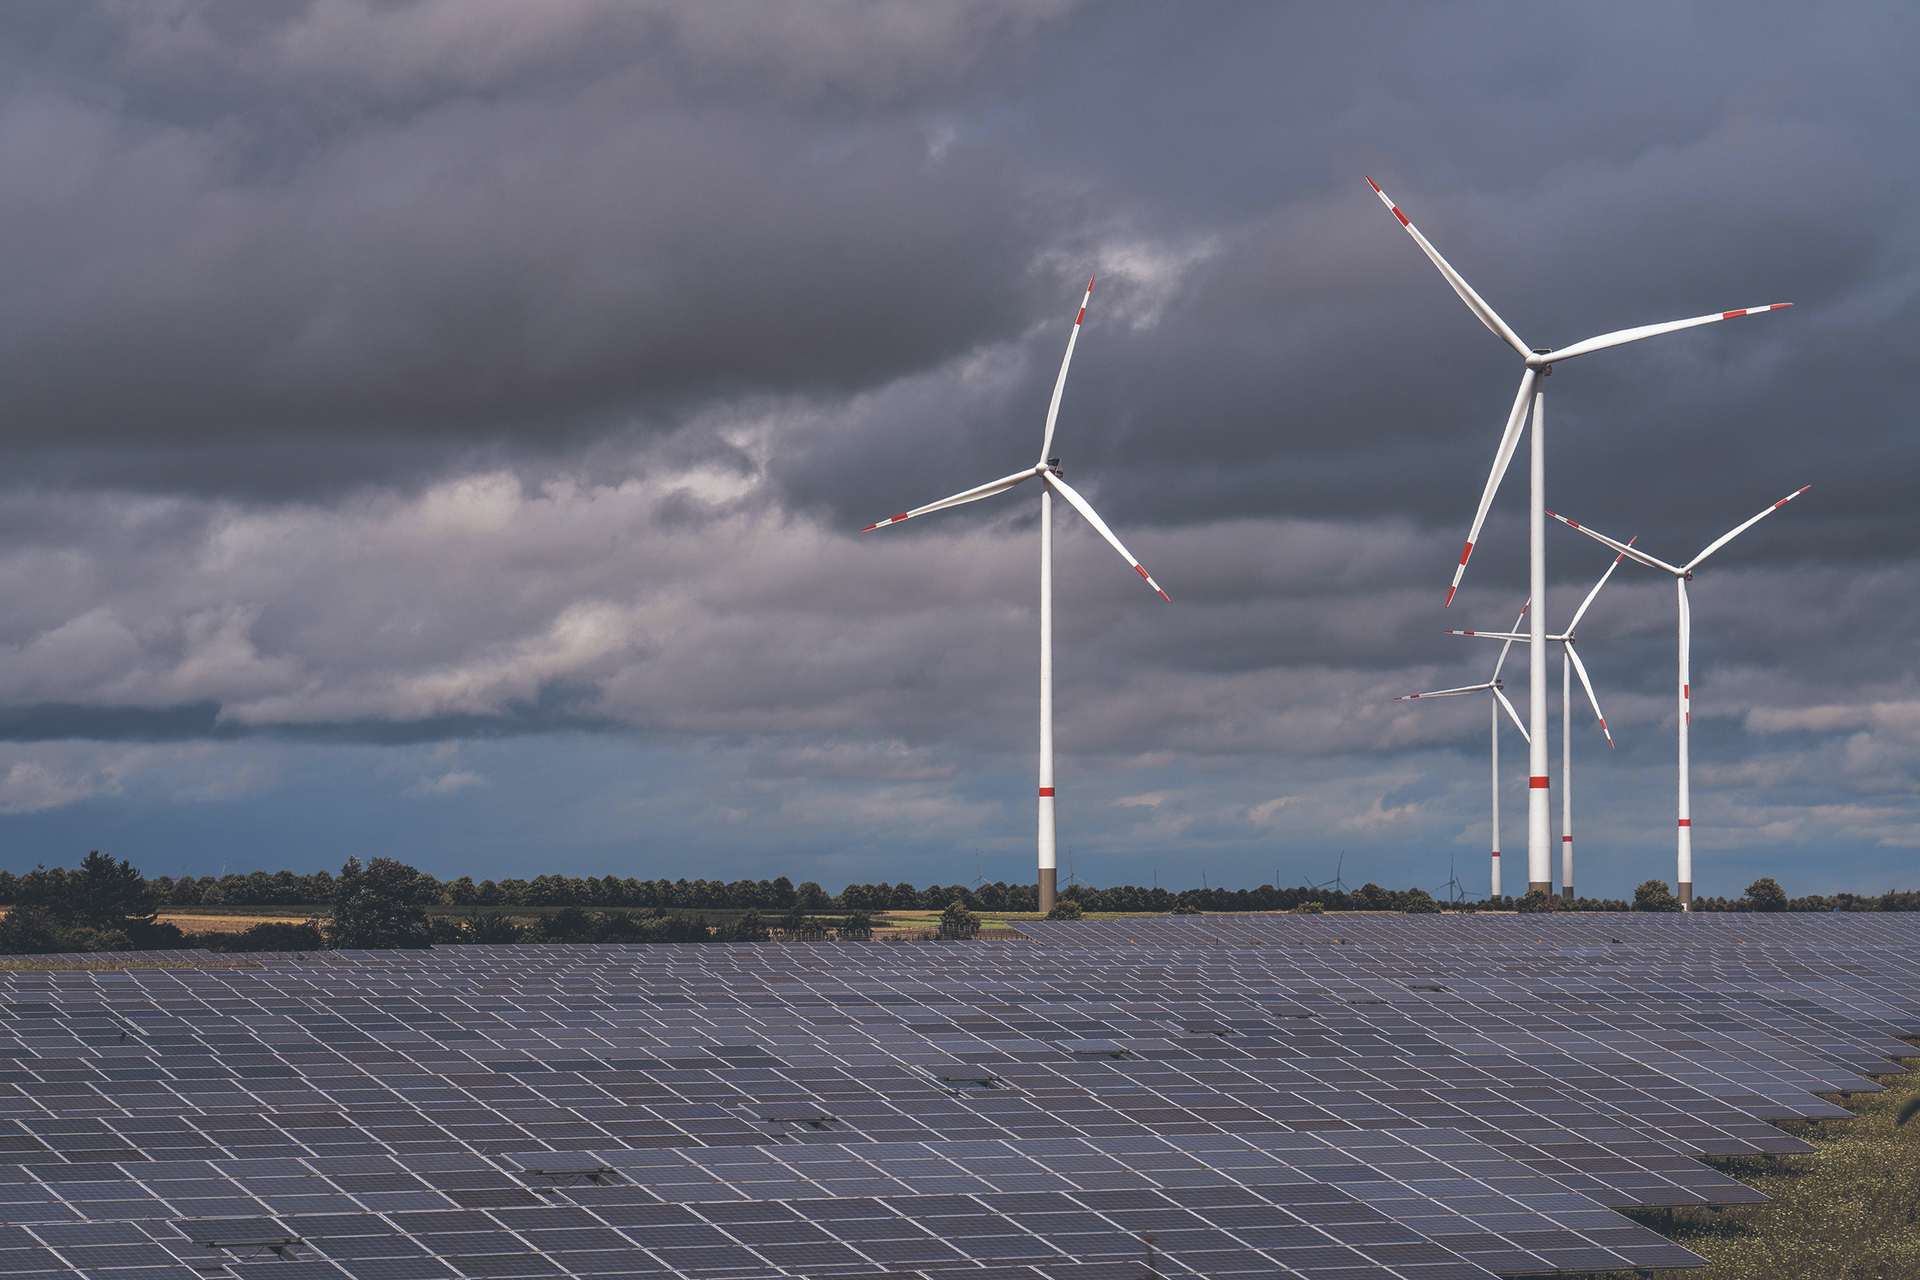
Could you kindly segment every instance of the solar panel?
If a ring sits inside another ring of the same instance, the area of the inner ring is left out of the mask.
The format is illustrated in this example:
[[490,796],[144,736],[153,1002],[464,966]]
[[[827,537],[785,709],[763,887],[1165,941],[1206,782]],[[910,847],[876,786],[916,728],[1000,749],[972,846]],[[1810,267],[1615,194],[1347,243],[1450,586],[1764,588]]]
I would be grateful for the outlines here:
[[[1144,1257],[1149,1232],[1162,1273],[1344,1269],[1356,1278],[1691,1266],[1693,1256],[1613,1212],[1626,1205],[1751,1203],[1757,1194],[1694,1157],[1809,1149],[1770,1121],[1849,1116],[1814,1093],[1874,1090],[1920,1024],[1913,983],[1920,920],[1878,916],[1183,917],[1022,925],[1031,942],[1007,944],[474,947],[262,957],[256,967],[0,974],[0,1220],[0,1270],[137,1280],[232,1258],[225,1275],[393,1277],[659,1273],[693,1277],[855,1274],[943,1265],[1056,1277]],[[299,1259],[213,1257],[193,1240],[300,1240]]]

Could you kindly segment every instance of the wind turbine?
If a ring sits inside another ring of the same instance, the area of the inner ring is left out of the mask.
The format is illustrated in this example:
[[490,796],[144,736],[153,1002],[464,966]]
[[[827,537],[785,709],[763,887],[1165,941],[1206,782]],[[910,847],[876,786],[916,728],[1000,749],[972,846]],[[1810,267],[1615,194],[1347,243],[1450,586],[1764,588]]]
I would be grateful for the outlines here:
[[1691,637],[1690,611],[1686,584],[1701,563],[1747,529],[1812,487],[1803,486],[1718,538],[1684,566],[1674,566],[1550,511],[1546,514],[1612,548],[1625,557],[1672,574],[1676,580],[1678,611],[1678,762],[1677,887],[1682,909],[1690,911],[1693,894],[1691,833],[1689,736],[1690,720],[1690,659]]
[[[1623,555],[1617,555],[1574,614],[1564,633],[1545,637],[1562,644],[1562,759],[1563,781],[1561,802],[1562,820],[1562,897],[1570,902],[1574,897],[1574,858],[1572,809],[1571,726],[1572,720],[1571,673],[1576,670],[1610,749],[1614,746],[1587,672],[1577,653],[1575,632],[1582,617],[1618,566]],[[1453,631],[1448,634],[1503,640],[1507,644],[1529,637],[1518,632],[1505,633]]]
[[[1485,683],[1399,697],[1394,700],[1416,700],[1426,698],[1461,696],[1484,691],[1490,693],[1491,821],[1491,860],[1490,895],[1496,899],[1502,895],[1500,848],[1499,755],[1498,739],[1500,711],[1503,707],[1525,739],[1529,737],[1527,729],[1504,694],[1499,674],[1511,646],[1510,642],[1502,648],[1491,678]],[[1516,630],[1528,611],[1524,605],[1514,625]]]
[[[1791,303],[1738,309],[1607,333],[1559,349],[1529,348],[1435,249],[1371,177],[1366,178],[1372,188],[1476,316],[1522,358],[1525,369],[1448,596],[1448,605],[1456,592],[1488,510],[1523,429],[1531,397],[1533,428],[1530,444],[1529,553],[1529,599],[1544,600],[1546,584],[1544,537],[1544,381],[1556,362],[1646,338],[1723,320],[1782,309]],[[1551,830],[1547,746],[1546,639],[1543,611],[1534,611],[1528,639],[1530,663],[1529,712],[1529,887],[1551,892]]]
[[1064,481],[1058,458],[1049,456],[1068,371],[1094,282],[1091,277],[1072,329],[1046,417],[1039,461],[1032,467],[868,526],[863,532],[884,528],[919,516],[994,496],[1036,477],[1042,480],[1040,532],[1040,713],[1038,787],[1038,890],[1040,912],[1051,911],[1056,899],[1057,879],[1053,729],[1053,676],[1052,657],[1053,551],[1052,496],[1057,491],[1164,599],[1171,599],[1120,541],[1085,499]]

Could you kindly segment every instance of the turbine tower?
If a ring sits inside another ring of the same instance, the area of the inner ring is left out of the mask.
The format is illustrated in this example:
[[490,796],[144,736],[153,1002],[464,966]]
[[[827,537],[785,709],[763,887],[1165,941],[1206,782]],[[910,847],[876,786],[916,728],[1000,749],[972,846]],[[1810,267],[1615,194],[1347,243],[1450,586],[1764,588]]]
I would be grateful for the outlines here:
[[[1511,645],[1511,640],[1502,649],[1490,679],[1486,683],[1402,696],[1394,700],[1407,700],[1459,696],[1485,691],[1489,693],[1490,731],[1491,813],[1490,829],[1491,845],[1490,896],[1496,898],[1502,895],[1499,775],[1499,717],[1502,707],[1526,740],[1529,733],[1505,694],[1499,676]],[[1528,607],[1524,606],[1514,625],[1516,630],[1524,618]]]
[[[1601,730],[1611,749],[1614,744],[1600,708],[1591,681],[1575,647],[1577,626],[1587,610],[1618,566],[1623,556],[1618,554],[1574,614],[1564,633],[1546,637],[1550,641],[1561,643],[1563,651],[1562,672],[1562,865],[1561,882],[1563,899],[1573,900],[1575,883],[1572,808],[1571,701],[1571,672],[1577,671]],[[1519,633],[1515,631],[1504,633],[1451,631],[1447,634],[1503,640],[1502,657],[1512,642],[1527,639],[1527,634]]]
[[1072,329],[1046,417],[1039,460],[1033,467],[870,525],[863,532],[883,528],[919,516],[993,496],[1036,477],[1042,480],[1040,534],[1040,701],[1037,840],[1039,908],[1042,913],[1052,910],[1057,890],[1057,862],[1053,728],[1052,608],[1053,604],[1053,547],[1052,498],[1056,492],[1088,521],[1163,599],[1170,599],[1082,496],[1064,481],[1058,458],[1049,456],[1068,371],[1094,282],[1091,278]]
[[[1781,309],[1791,303],[1746,308],[1607,333],[1557,349],[1529,348],[1416,228],[1385,192],[1368,176],[1370,186],[1476,316],[1522,358],[1525,369],[1448,596],[1449,606],[1472,552],[1489,507],[1509,463],[1531,406],[1533,425],[1530,446],[1529,549],[1529,599],[1544,600],[1546,581],[1544,542],[1545,399],[1544,380],[1556,362],[1646,338],[1714,322]],[[1545,611],[1534,610],[1528,638],[1530,666],[1529,709],[1529,888],[1551,892],[1551,818],[1549,802]]]
[[1718,538],[1684,566],[1674,566],[1550,511],[1545,513],[1639,563],[1668,572],[1676,579],[1678,610],[1678,750],[1677,891],[1683,910],[1691,910],[1693,891],[1690,796],[1690,759],[1689,755],[1691,623],[1687,587],[1695,569],[1711,555],[1754,524],[1811,488],[1805,485]]

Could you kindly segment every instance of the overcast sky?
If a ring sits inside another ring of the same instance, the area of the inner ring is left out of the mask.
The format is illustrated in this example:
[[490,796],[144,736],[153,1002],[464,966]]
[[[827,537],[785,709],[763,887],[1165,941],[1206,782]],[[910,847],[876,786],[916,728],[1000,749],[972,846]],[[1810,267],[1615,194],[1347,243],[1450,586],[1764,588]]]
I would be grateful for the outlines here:
[[[601,874],[943,882],[1034,877],[1038,497],[1032,488],[864,536],[863,525],[1031,464],[1074,309],[1098,272],[1055,439],[1066,473],[1173,596],[1163,603],[1069,511],[1056,516],[1061,868],[1095,884],[1346,881],[1486,888],[1487,708],[1479,698],[1395,704],[1394,695],[1486,679],[1496,650],[1440,631],[1510,626],[1525,591],[1525,462],[1505,484],[1458,599],[1441,605],[1520,372],[1366,187],[1370,173],[1531,346],[1757,303],[1797,305],[1565,363],[1551,382],[1548,505],[1677,562],[1794,488],[1814,488],[1717,555],[1693,582],[1696,887],[1713,896],[1773,874],[1794,893],[1920,886],[1920,553],[1915,525],[1917,13],[1908,5],[1139,5],[1020,0],[704,4],[487,0],[11,5],[0,16],[0,844],[13,871],[105,849],[155,873],[334,868],[349,854],[398,856],[439,875]],[[1574,743],[1578,886],[1591,895],[1674,875],[1674,592],[1666,576],[1624,565],[1579,631],[1618,750],[1581,714]],[[1549,624],[1560,625],[1610,557],[1559,526],[1549,530]],[[1524,746],[1503,739],[1509,884],[1524,875]]]

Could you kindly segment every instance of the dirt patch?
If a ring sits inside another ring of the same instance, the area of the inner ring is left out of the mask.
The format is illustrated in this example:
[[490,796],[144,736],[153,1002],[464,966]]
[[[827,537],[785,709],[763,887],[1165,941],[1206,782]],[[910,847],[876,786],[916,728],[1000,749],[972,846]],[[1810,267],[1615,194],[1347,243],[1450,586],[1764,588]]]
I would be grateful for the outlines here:
[[216,916],[169,913],[161,913],[157,918],[161,922],[174,924],[186,933],[239,933],[261,922],[303,923],[310,917],[279,915],[242,916],[220,915]]

